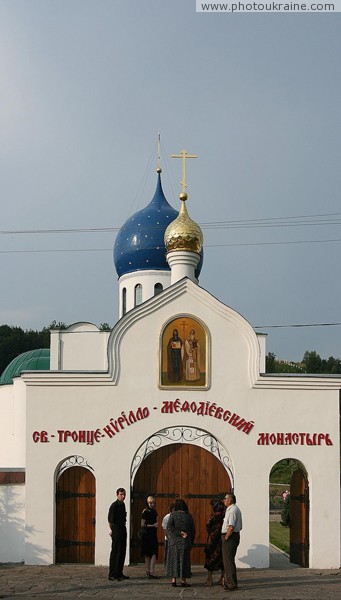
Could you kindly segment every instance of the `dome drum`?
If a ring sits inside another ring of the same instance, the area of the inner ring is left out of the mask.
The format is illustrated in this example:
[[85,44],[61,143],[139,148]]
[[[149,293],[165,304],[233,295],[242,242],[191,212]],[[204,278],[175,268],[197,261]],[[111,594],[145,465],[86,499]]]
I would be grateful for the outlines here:
[[171,269],[171,285],[185,277],[187,277],[197,284],[198,283],[197,274],[197,268],[201,258],[200,254],[192,251],[175,249],[167,253],[167,259]]

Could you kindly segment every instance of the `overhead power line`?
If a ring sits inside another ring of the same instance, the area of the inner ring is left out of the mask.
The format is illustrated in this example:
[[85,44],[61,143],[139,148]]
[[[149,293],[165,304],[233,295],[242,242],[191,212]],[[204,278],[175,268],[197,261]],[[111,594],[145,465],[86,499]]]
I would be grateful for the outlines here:
[[[341,213],[327,213],[323,214],[276,217],[260,219],[249,219],[224,221],[202,222],[198,224],[204,229],[246,228],[295,227],[315,225],[341,225]],[[121,227],[112,226],[114,227],[69,228],[57,229],[50,228],[46,229],[6,230],[0,230],[1,235],[41,234],[99,233],[104,232],[110,233],[119,231]]]
[[298,324],[276,325],[269,325],[257,326],[253,326],[254,329],[263,329],[284,328],[300,328],[319,327],[323,327],[340,326],[341,322],[335,322],[331,323],[318,323],[302,324]]
[[58,229],[43,229],[21,230],[0,230],[0,234],[4,235],[31,234],[54,234],[73,233],[112,232],[119,231],[120,227],[108,227],[104,228],[80,228]]
[[252,243],[252,242],[241,243],[219,244],[205,244],[204,248],[223,247],[229,247],[236,246],[234,247],[243,246],[256,246],[279,245],[302,244],[321,243],[340,242],[341,239],[327,239],[323,240],[303,240],[293,241],[271,242],[256,242]]
[[[288,241],[276,242],[266,242],[244,243],[209,244],[205,244],[204,248],[231,247],[263,246],[274,245],[308,244],[320,243],[337,243],[341,242],[341,238],[339,239],[311,240]],[[19,253],[23,254],[28,253],[51,253],[70,252],[68,253],[77,252],[112,252],[114,248],[84,248],[74,249],[68,248],[56,249],[45,249],[29,250],[25,249],[17,250],[0,250],[0,254],[8,254]]]

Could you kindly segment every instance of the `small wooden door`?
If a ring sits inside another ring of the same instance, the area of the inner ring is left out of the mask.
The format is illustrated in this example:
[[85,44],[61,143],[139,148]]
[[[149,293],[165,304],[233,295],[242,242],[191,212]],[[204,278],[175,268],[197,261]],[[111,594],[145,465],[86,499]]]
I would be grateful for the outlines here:
[[211,512],[210,500],[231,490],[231,484],[228,474],[218,459],[207,450],[191,444],[172,444],[156,450],[143,461],[135,477],[132,493],[132,519],[131,562],[136,563],[145,561],[141,554],[141,543],[137,536],[141,520],[141,514],[146,505],[146,499],[148,495],[156,496],[156,509],[158,513],[158,529],[159,551],[158,564],[164,561],[164,533],[161,526],[163,517],[168,513],[168,505],[177,498],[181,498],[185,500],[194,519],[196,527],[196,535],[195,544],[191,554],[192,564],[204,564],[205,556],[203,551],[207,538],[206,523]]
[[305,474],[302,469],[297,469],[292,475],[290,487],[290,562],[305,567],[309,566],[309,492],[307,479]]
[[63,472],[57,483],[56,500],[56,563],[94,563],[95,543],[95,477],[87,468],[77,466],[69,468]]

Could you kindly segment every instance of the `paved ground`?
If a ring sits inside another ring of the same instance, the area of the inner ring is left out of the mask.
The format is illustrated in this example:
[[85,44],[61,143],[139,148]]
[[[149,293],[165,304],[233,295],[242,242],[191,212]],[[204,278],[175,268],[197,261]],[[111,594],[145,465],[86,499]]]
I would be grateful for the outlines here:
[[[318,570],[304,569],[291,565],[286,557],[278,552],[272,551],[270,569],[250,569],[238,570],[239,588],[236,592],[226,592],[216,584],[209,588],[205,587],[206,572],[200,567],[194,567],[190,588],[171,588],[168,578],[164,576],[162,565],[158,565],[158,572],[160,579],[152,581],[145,578],[143,566],[126,567],[125,573],[130,576],[130,580],[119,582],[108,581],[108,571],[107,567],[82,566],[76,565],[30,566],[7,564],[0,564],[0,598],[11,599],[20,598],[62,600],[85,599],[113,599],[130,600],[136,598],[143,600],[174,599],[209,599],[226,600],[232,596],[237,600],[341,600],[341,570]],[[219,578],[216,574],[215,581]]]

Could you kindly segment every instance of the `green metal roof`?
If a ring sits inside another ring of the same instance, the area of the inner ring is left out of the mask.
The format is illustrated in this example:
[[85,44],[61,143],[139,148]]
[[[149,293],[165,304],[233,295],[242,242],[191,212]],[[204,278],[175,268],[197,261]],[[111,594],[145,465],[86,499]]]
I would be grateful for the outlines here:
[[13,383],[13,378],[19,376],[23,371],[34,370],[50,370],[50,349],[36,349],[21,354],[12,360],[4,370],[0,378],[0,385],[10,384]]

